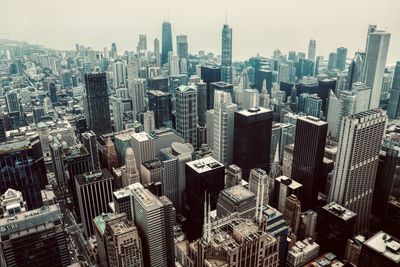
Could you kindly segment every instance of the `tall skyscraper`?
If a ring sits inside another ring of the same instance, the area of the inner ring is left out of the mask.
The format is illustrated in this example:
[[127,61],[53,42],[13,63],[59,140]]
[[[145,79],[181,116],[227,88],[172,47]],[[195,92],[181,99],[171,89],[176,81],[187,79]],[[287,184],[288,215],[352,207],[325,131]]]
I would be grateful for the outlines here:
[[144,266],[155,267],[161,266],[170,267],[175,266],[175,251],[173,234],[174,218],[174,209],[171,201],[164,196],[160,197],[155,196],[148,190],[143,188],[143,186],[139,183],[134,184],[131,192],[132,196],[131,198],[134,215],[135,224],[139,231],[142,242],[142,249]]
[[360,52],[356,52],[354,59],[352,61],[349,66],[348,71],[346,85],[346,89],[351,90],[354,83],[359,82],[361,81],[363,68],[363,58]]
[[329,55],[328,66],[328,70],[332,70],[336,68],[337,54],[333,52],[332,51]]
[[314,62],[315,62],[316,50],[316,41],[313,39],[312,38],[309,42],[308,53],[308,60],[310,60]]
[[250,191],[254,193],[257,198],[258,198],[260,202],[261,200],[264,206],[268,205],[270,196],[269,194],[270,178],[268,174],[265,170],[258,168],[256,168],[251,170],[249,180],[249,184],[248,186]]
[[354,229],[356,217],[356,214],[350,210],[347,209],[334,202],[332,202],[322,207],[318,215],[317,222],[317,240],[320,246],[322,251],[329,251],[334,253],[339,259],[343,259],[345,252],[346,248],[347,240],[352,238],[354,235]]
[[23,195],[23,197],[27,204],[28,209],[34,209],[42,207],[43,203],[41,195],[41,191],[47,182],[44,160],[43,158],[41,144],[38,136],[28,140],[12,141],[0,144],[0,193],[3,194],[9,188],[20,191]]
[[179,57],[179,59],[183,59],[184,57],[187,61],[189,59],[188,52],[188,47],[187,36],[185,35],[178,35],[176,36],[177,46],[177,54]]
[[169,127],[172,125],[171,116],[171,107],[172,109],[171,97],[170,93],[163,92],[159,90],[151,90],[147,92],[147,93],[149,105],[149,110],[153,111],[154,113],[155,122],[155,126],[157,129],[163,127]]
[[108,92],[107,86],[106,73],[85,73],[85,82],[86,88],[84,98],[84,104],[85,116],[88,127],[98,136],[108,133],[112,132]]
[[324,151],[328,126],[327,123],[314,117],[309,116],[307,117],[298,117],[296,124],[296,131],[291,178],[303,185],[303,189],[301,201],[302,209],[307,210],[314,207],[317,203],[318,192],[320,184],[322,180],[322,174]]
[[339,48],[337,48],[337,53],[336,51],[337,56],[336,65],[336,69],[343,71],[344,70],[346,66],[347,48],[341,47]]
[[119,131],[123,130],[123,111],[124,109],[122,101],[123,99],[118,97],[112,96],[111,99],[111,103],[113,115],[114,123],[114,129],[116,132]]
[[212,66],[201,66],[201,78],[207,85],[207,109],[211,109],[212,105],[214,104],[212,101],[213,97],[211,89],[211,83],[221,81],[221,69],[220,67]]
[[385,69],[390,39],[391,34],[387,32],[383,31],[376,31],[369,34],[368,37],[368,44],[365,61],[363,68],[363,82],[372,89],[369,104],[369,109],[378,108],[380,99],[383,77]]
[[168,22],[163,22],[162,27],[162,52],[161,65],[168,63],[168,58],[169,52],[172,52],[173,50],[172,41],[171,24]]
[[99,156],[97,146],[96,136],[94,132],[93,131],[90,131],[82,133],[82,142],[84,146],[88,152],[90,156],[91,171],[92,170],[99,170],[100,168]]
[[118,60],[113,63],[113,84],[114,88],[126,87],[126,66],[124,61]]
[[145,112],[145,93],[147,89],[147,83],[146,79],[139,78],[139,79],[128,80],[128,94],[131,99],[132,99],[132,103],[133,111],[137,114],[144,112]]
[[229,93],[221,91],[215,91],[214,118],[214,125],[213,129],[214,133],[213,135],[214,139],[213,144],[213,157],[226,166],[232,163],[233,159],[233,148],[231,144],[233,143],[234,127],[234,114],[237,109],[237,104],[232,103],[231,96]]
[[126,214],[103,214],[94,218],[93,223],[95,226],[96,237],[98,244],[98,248],[105,248],[103,249],[99,249],[99,259],[106,259],[103,265],[108,266],[122,267],[127,266],[142,267],[144,266],[143,261],[141,240],[137,229],[133,223],[128,220]]
[[399,119],[400,117],[400,61],[397,61],[394,72],[393,77],[392,87],[390,93],[390,97],[387,109],[387,114],[389,119]]
[[208,201],[212,209],[216,208],[219,193],[224,189],[224,183],[225,169],[223,165],[210,156],[209,156],[204,158],[196,160],[186,163],[185,169],[186,183],[186,205],[187,209],[186,214],[190,214],[189,218],[191,227],[188,234],[192,238],[196,238],[200,237],[203,224],[203,219],[205,215],[204,210],[205,194],[209,195],[210,200]]
[[138,50],[141,51],[146,51],[147,49],[147,38],[146,34],[141,34],[139,35]]
[[20,104],[17,93],[15,90],[10,90],[12,91],[8,91],[5,96],[6,104],[8,113],[18,113],[18,115],[21,111]]
[[112,201],[113,183],[113,177],[107,169],[103,169],[95,172],[89,172],[75,176],[75,184],[80,213],[82,220],[83,228],[85,236],[90,238],[94,233],[93,222],[91,221],[102,213],[107,212],[108,208],[108,203]]
[[197,88],[193,85],[188,86],[184,85],[180,85],[176,90],[176,129],[179,134],[185,139],[185,142],[192,143],[193,147],[197,147]]
[[135,183],[140,182],[140,179],[139,172],[137,169],[136,161],[134,153],[132,148],[130,147],[126,149],[126,161],[125,165],[121,167],[121,181],[122,187],[125,187],[131,184]]
[[6,218],[0,219],[1,230],[0,233],[0,266],[68,266],[70,262],[67,243],[63,227],[61,210],[58,205],[51,205],[42,208],[15,214],[13,218]]
[[153,51],[155,59],[156,59],[157,66],[160,66],[161,62],[160,59],[161,61],[160,54],[160,46],[159,41],[156,37],[154,40],[154,51]]
[[386,112],[376,109],[354,114],[343,119],[340,134],[337,154],[341,156],[336,158],[335,168],[329,195],[329,200],[333,201],[354,212],[357,213],[356,230],[356,234],[364,234],[368,232],[371,207],[375,180],[379,159],[379,153],[382,140],[386,125]]
[[140,132],[138,133],[133,133],[132,135],[131,144],[136,160],[136,169],[140,171],[141,173],[141,164],[144,162],[155,159],[154,139],[145,132]]
[[199,82],[195,84],[197,89],[197,98],[198,118],[198,122],[200,126],[205,126],[206,124],[207,101],[207,84],[202,81]]
[[263,168],[269,170],[272,124],[272,111],[264,108],[251,108],[249,109],[235,112],[234,119],[233,163],[240,167],[242,170],[244,179],[248,180],[251,168]]
[[292,228],[292,232],[295,236],[296,240],[298,236],[299,225],[300,227],[301,207],[301,203],[299,199],[294,195],[289,195],[286,199],[284,207],[284,216],[288,226]]
[[232,65],[232,28],[230,28],[228,24],[225,23],[223,26],[222,33],[222,50],[221,54],[222,56],[221,58],[222,78],[221,80],[228,83],[232,83],[232,70],[233,72]]

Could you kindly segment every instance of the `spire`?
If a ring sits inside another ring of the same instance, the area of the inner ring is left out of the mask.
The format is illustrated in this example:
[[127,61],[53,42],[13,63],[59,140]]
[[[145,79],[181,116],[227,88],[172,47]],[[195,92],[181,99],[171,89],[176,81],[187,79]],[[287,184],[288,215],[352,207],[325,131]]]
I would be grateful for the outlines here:
[[225,11],[225,25],[227,25],[227,11]]
[[279,148],[279,141],[276,146],[276,149],[274,159],[274,163],[278,162],[276,163],[279,163],[280,162],[279,151],[280,153]]

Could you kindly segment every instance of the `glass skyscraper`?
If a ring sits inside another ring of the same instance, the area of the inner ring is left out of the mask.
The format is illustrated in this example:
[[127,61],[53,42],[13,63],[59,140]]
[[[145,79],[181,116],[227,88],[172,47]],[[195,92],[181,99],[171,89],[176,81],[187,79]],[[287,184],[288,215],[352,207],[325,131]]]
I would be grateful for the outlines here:
[[222,81],[229,83],[232,83],[232,28],[230,28],[228,24],[224,24],[222,31],[222,57],[221,61],[222,69]]
[[162,27],[162,52],[161,65],[168,63],[168,56],[169,52],[172,52],[172,41],[171,24],[168,22],[163,22]]

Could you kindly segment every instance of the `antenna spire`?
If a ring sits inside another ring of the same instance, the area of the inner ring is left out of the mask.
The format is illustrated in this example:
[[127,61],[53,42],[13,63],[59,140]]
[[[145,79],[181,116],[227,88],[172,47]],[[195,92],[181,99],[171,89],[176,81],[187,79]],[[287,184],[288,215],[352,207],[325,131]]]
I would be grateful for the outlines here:
[[225,24],[227,24],[227,11],[225,11]]

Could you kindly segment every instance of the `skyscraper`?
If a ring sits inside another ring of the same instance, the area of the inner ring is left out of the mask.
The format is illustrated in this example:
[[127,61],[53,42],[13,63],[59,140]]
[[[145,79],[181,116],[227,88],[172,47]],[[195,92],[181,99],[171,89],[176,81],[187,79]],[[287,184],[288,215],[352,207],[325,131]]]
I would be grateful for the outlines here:
[[393,77],[392,87],[390,93],[390,97],[387,109],[388,118],[391,119],[399,119],[400,117],[400,61],[397,61],[394,72]]
[[129,80],[128,83],[128,92],[129,96],[132,100],[132,104],[133,110],[136,114],[141,113],[145,111],[145,93],[147,89],[147,84],[146,79],[139,78],[137,79]]
[[140,171],[141,173],[141,164],[144,162],[155,159],[154,139],[145,132],[140,132],[138,133],[133,133],[132,135],[131,144],[136,160],[136,169]]
[[155,59],[156,59],[157,66],[160,66],[161,62],[159,61],[161,60],[160,55],[160,46],[159,41],[156,37],[154,40],[154,51],[153,51]]
[[214,117],[213,121],[214,123],[213,132],[214,130],[213,138],[214,136],[213,145],[213,157],[226,166],[232,163],[233,159],[233,148],[231,144],[233,143],[234,127],[234,113],[237,109],[237,104],[232,103],[231,96],[229,93],[221,91],[215,91]]
[[339,48],[337,48],[337,53],[336,51],[337,56],[336,65],[336,69],[343,71],[344,70],[346,66],[347,48],[341,47]]
[[123,110],[124,110],[122,101],[123,99],[118,97],[112,96],[111,99],[111,103],[113,115],[114,123],[114,128],[116,132],[119,131],[123,130]]
[[121,167],[121,179],[122,187],[125,187],[131,184],[135,183],[140,182],[140,179],[139,172],[137,169],[136,161],[134,153],[132,148],[128,147],[126,150],[126,161],[125,165]]
[[168,58],[169,52],[172,52],[173,50],[172,41],[171,24],[168,22],[163,22],[162,27],[162,52],[161,65],[168,63]]
[[61,210],[58,205],[49,205],[51,206],[15,214],[13,218],[6,218],[0,219],[1,230],[0,233],[0,266],[68,266],[70,262],[67,243],[63,227]]
[[214,103],[212,102],[213,96],[211,90],[211,83],[221,81],[221,69],[220,67],[212,66],[201,66],[201,78],[207,85],[207,109],[211,109],[211,108]]
[[[24,200],[26,201],[28,209],[34,209],[42,207],[43,203],[41,195],[41,191],[47,182],[45,167],[40,140],[36,134],[36,137],[29,140],[12,141],[0,144],[0,194],[4,193],[9,188],[11,188],[22,192]],[[43,177],[46,181],[46,182],[43,181]]]
[[187,36],[185,35],[178,35],[176,36],[177,46],[177,54],[181,60],[182,59],[184,58],[187,60],[189,59],[188,52],[188,47]]
[[84,146],[88,152],[90,156],[91,171],[92,170],[98,170],[100,169],[99,156],[97,146],[96,136],[94,132],[93,131],[90,131],[82,133],[82,142]]
[[222,81],[229,83],[232,83],[232,32],[232,28],[230,28],[228,24],[225,23],[223,26],[222,33],[222,50],[221,55],[222,55],[221,59],[222,75]]
[[20,104],[18,98],[17,92],[14,90],[10,90],[12,91],[8,91],[5,96],[6,104],[8,113],[17,113],[19,114],[21,110],[20,109]]
[[85,236],[90,238],[94,233],[93,222],[91,221],[102,213],[107,212],[108,208],[108,203],[112,201],[113,183],[113,177],[107,169],[103,169],[95,172],[89,172],[75,176],[75,183],[80,215],[82,219],[83,228]]
[[126,87],[126,66],[124,61],[118,60],[113,63],[113,84],[114,88]]
[[147,49],[147,38],[146,34],[140,34],[139,37],[138,50],[141,51],[146,51]]
[[346,84],[346,89],[351,90],[354,83],[361,81],[363,68],[363,58],[360,52],[356,52],[355,56],[350,65],[348,69],[347,79]]
[[209,195],[209,202],[212,210],[216,208],[219,193],[224,189],[224,182],[225,170],[224,166],[213,158],[208,156],[204,158],[196,160],[186,163],[185,169],[186,183],[186,204],[188,217],[191,227],[188,234],[191,239],[200,237],[203,224],[203,219],[205,215],[204,210],[205,194]]
[[383,31],[376,31],[369,34],[368,40],[368,44],[365,61],[363,68],[363,80],[368,87],[372,88],[369,104],[369,109],[378,108],[380,99],[383,78],[388,51],[391,34],[387,32]]
[[357,213],[356,230],[356,234],[364,234],[368,232],[371,207],[375,180],[379,159],[379,153],[382,140],[386,125],[386,112],[376,109],[354,114],[343,119],[339,137],[338,154],[335,165],[334,175],[330,189],[329,200],[333,201],[354,212]]
[[171,118],[171,110],[172,106],[171,101],[171,97],[170,93],[163,92],[159,90],[152,90],[147,92],[148,99],[149,105],[149,110],[153,111],[154,113],[155,122],[155,126],[157,129],[163,127],[167,127],[172,125]]
[[110,115],[109,99],[108,95],[106,75],[105,73],[85,73],[85,82],[86,88],[84,98],[84,104],[85,116],[88,126],[95,134],[99,136],[108,133],[112,132],[111,120]]
[[329,55],[328,66],[328,70],[332,70],[336,68],[337,54],[333,52],[332,51]]
[[192,143],[193,147],[197,147],[197,88],[193,85],[189,86],[181,85],[176,90],[176,129],[179,134],[185,139],[185,142]]
[[139,183],[137,183],[132,186],[131,192],[132,196],[131,198],[134,215],[134,220],[140,235],[142,242],[142,249],[144,266],[153,267],[165,266],[166,267],[171,267],[175,266],[175,254],[173,233],[174,219],[174,209],[170,200],[164,196],[160,197],[155,196],[148,190],[143,188],[143,186]]
[[235,112],[234,118],[234,122],[233,163],[240,167],[242,170],[244,179],[248,180],[251,168],[263,168],[269,171],[272,122],[272,111],[264,108],[251,108],[249,109]]
[[321,173],[322,174],[324,151],[328,126],[327,123],[314,117],[309,116],[305,117],[298,117],[296,124],[296,131],[291,178],[303,185],[303,189],[301,201],[302,209],[307,210],[314,207],[317,203],[318,190],[322,179]]
[[315,61],[316,51],[316,41],[313,39],[312,38],[309,42],[308,53],[308,60],[310,60],[314,62]]

